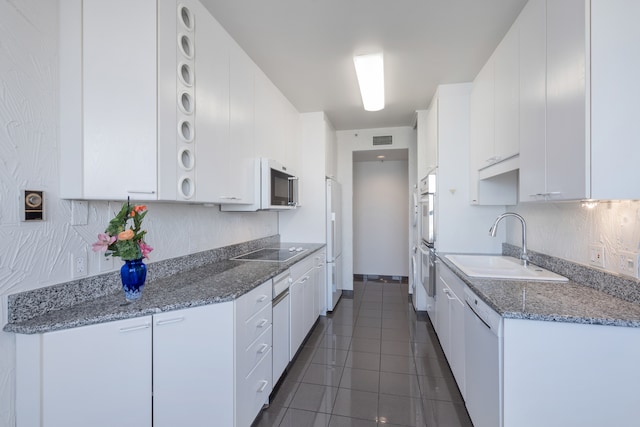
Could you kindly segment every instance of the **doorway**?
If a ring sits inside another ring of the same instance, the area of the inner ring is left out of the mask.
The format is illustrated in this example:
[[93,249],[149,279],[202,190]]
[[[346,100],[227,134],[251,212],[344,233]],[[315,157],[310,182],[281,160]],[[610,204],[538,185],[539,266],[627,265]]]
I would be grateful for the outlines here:
[[389,149],[381,150],[353,151],[353,272],[355,276],[386,276],[394,280],[403,280],[409,276],[408,268],[410,264],[408,251],[409,231],[409,180],[408,149]]

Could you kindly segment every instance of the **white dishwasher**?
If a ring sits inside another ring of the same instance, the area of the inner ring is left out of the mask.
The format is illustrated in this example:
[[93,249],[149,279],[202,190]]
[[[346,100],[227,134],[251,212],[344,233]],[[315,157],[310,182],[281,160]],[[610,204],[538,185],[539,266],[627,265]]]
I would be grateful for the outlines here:
[[273,357],[272,361],[273,375],[273,384],[276,384],[289,363],[290,341],[290,298],[289,289],[291,282],[290,272],[288,270],[273,278],[272,323],[272,339]]
[[503,427],[503,401],[502,372],[503,322],[502,317],[491,308],[467,287],[465,287],[465,360],[466,386],[465,403],[474,427]]

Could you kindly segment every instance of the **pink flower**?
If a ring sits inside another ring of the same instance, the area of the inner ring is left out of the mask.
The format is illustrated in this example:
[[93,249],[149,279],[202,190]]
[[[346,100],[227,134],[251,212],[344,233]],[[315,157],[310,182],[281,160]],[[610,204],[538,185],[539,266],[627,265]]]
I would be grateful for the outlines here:
[[139,242],[139,247],[142,254],[143,258],[148,258],[149,253],[154,250],[153,249],[153,248],[142,241]]
[[111,236],[105,233],[98,233],[98,241],[92,244],[92,250],[95,252],[106,252],[107,247],[116,241],[116,237]]

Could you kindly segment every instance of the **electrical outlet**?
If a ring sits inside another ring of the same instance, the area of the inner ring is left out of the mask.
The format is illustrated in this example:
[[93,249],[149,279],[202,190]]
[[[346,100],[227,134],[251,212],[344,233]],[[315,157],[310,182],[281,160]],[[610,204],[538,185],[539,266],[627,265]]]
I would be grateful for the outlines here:
[[99,253],[99,262],[98,260],[99,266],[99,271],[101,272],[105,272],[113,270],[114,266],[113,256],[105,257],[103,253]]
[[606,267],[605,266],[604,251],[604,246],[598,245],[589,245],[589,252],[590,256],[589,261],[590,265],[602,268]]
[[622,251],[618,251],[618,272],[623,275],[632,277],[638,279],[640,276],[638,269],[640,262],[638,253]]
[[79,249],[71,254],[71,273],[73,278],[78,278],[83,277],[87,275],[88,266],[88,262],[87,253],[86,249]]

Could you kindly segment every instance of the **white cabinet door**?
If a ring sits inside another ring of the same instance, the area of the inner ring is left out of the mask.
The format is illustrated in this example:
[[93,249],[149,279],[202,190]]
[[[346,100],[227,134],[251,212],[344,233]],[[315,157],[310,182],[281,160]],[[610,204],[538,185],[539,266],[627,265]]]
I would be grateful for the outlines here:
[[316,305],[315,300],[317,292],[316,285],[316,280],[315,267],[306,273],[305,277],[302,279],[304,284],[304,326],[305,324],[303,340],[311,329],[317,318],[316,314]]
[[[505,427],[572,426],[596,427],[608,426],[632,427],[638,424],[640,413],[636,392],[640,374],[637,364],[640,354],[640,330],[636,328],[516,319],[504,319],[503,377],[503,410]],[[607,390],[607,393],[594,393],[594,390]]]
[[293,360],[304,338],[304,285],[300,279],[291,285],[290,290],[290,360]]
[[539,199],[546,190],[546,45],[546,0],[529,0],[519,17],[520,35],[520,119],[520,150],[519,193],[520,201],[531,201]]
[[[82,13],[81,33],[76,35],[82,40],[79,54],[82,62],[81,80],[64,85],[67,89],[79,85],[80,97],[71,99],[73,92],[61,93],[61,109],[68,109],[78,102],[81,117],[66,117],[61,126],[63,133],[72,128],[80,128],[80,140],[71,147],[66,140],[61,141],[61,152],[64,175],[70,178],[62,180],[63,184],[75,179],[78,183],[72,183],[73,191],[64,185],[61,192],[64,197],[115,199],[133,198],[143,200],[157,199],[157,167],[156,158],[157,132],[156,97],[157,91],[156,54],[156,19],[157,9],[155,0],[141,0],[132,4],[124,0],[105,2],[98,0],[85,0],[81,3]],[[74,157],[79,148],[83,154],[82,164],[67,165],[68,156]],[[118,172],[105,177],[105,165],[117,165]],[[68,40],[63,39],[60,49],[64,49]]]
[[42,427],[68,426],[73,427],[99,426],[151,427],[152,391],[152,370],[151,366],[152,336],[151,316],[88,326],[42,334]]
[[230,45],[229,58],[230,79],[229,86],[230,103],[229,142],[221,155],[222,160],[227,162],[225,176],[219,178],[222,192],[220,196],[229,204],[250,204],[254,203],[255,173],[254,121],[254,73],[256,67],[248,56],[233,40]]
[[589,171],[588,166],[589,160],[586,141],[587,119],[586,108],[587,104],[586,91],[586,35],[585,0],[566,0],[564,1],[547,1],[547,80],[546,129],[547,191],[552,199],[579,199],[587,197]]
[[231,185],[234,180],[228,179],[229,164],[231,160],[226,153],[229,147],[229,58],[230,38],[214,18],[207,13],[199,13],[195,34],[195,68],[197,80],[195,87],[195,131],[194,164],[196,189],[194,198],[198,201],[218,203],[224,201],[219,198],[225,191],[224,185]]
[[233,302],[227,302],[153,315],[153,411],[154,427],[185,425],[209,425],[213,418],[220,425],[232,426],[234,418],[234,395],[228,391],[234,388],[234,353]]
[[474,80],[470,97],[470,141],[472,184],[472,188],[477,185],[477,174],[478,170],[489,165],[493,159],[495,134],[494,129],[494,57],[492,56],[483,67]]
[[470,98],[470,120],[469,124],[470,130],[469,155],[469,203],[476,205],[503,205],[516,203],[516,184],[507,174],[490,179],[480,180],[479,171],[496,162],[496,156],[494,147],[495,133],[494,119],[495,114],[494,107],[495,100],[494,87],[494,77],[495,59],[493,55],[487,62],[475,79],[472,86]]
[[435,329],[443,351],[447,357],[450,352],[450,335],[449,298],[450,289],[442,277],[442,271],[447,268],[439,261],[436,265],[436,294],[435,298],[436,302],[435,311]]
[[315,257],[316,261],[315,279],[316,293],[315,303],[316,307],[315,314],[315,318],[326,313],[326,266],[325,259],[326,261],[326,256],[325,252],[321,252],[320,254]]
[[465,354],[464,303],[464,294],[455,294],[456,298],[450,301],[450,326],[451,330],[450,351],[449,363],[453,374],[463,397],[465,396]]
[[436,332],[443,350],[461,392],[464,397],[465,383],[465,340],[464,317],[464,290],[465,284],[447,267],[438,261],[437,265],[436,304]]
[[632,0],[591,0],[591,88],[591,199],[640,199],[640,169],[637,164],[640,157],[640,145],[637,138],[640,133],[640,121],[637,104],[640,97],[640,52],[640,27],[636,19],[640,14],[640,2]]
[[419,176],[420,179],[425,176],[431,171],[438,166],[438,119],[439,115],[438,108],[438,99],[434,98],[427,113],[425,126],[426,140],[425,166],[423,175]]
[[429,149],[427,139],[427,117],[429,113],[429,110],[418,110],[416,113],[417,151],[416,159],[417,165],[417,178],[420,179],[426,175],[431,168],[429,162]]
[[517,21],[510,29],[496,49],[494,55],[494,140],[493,155],[496,161],[506,159],[519,153],[519,31]]

